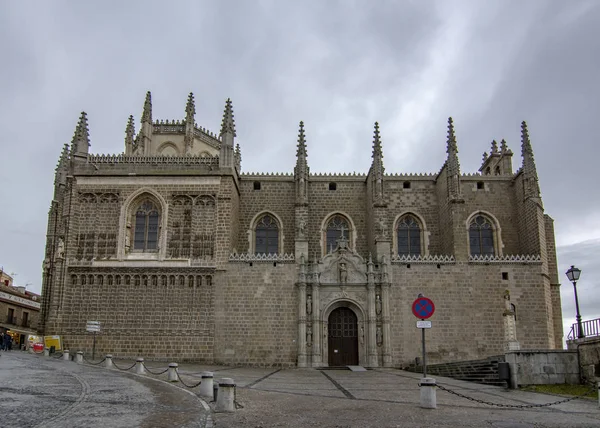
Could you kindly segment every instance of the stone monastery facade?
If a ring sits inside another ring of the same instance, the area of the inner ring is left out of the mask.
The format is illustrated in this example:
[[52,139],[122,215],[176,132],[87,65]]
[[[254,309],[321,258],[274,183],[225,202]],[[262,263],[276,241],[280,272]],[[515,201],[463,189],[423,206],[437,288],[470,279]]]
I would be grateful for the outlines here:
[[152,121],[151,93],[147,94],[137,136],[132,116],[127,125],[123,155],[91,155],[86,113],[82,113],[71,144],[64,147],[56,170],[54,194],[49,213],[44,265],[41,328],[47,334],[61,334],[67,348],[91,352],[92,336],[84,331],[88,320],[102,323],[96,350],[120,357],[189,360],[237,365],[314,367],[351,365],[401,367],[412,363],[421,353],[420,334],[410,307],[420,292],[437,304],[428,336],[429,363],[481,358],[520,348],[561,348],[563,331],[552,218],[544,213],[534,158],[526,124],[522,122],[522,167],[513,172],[511,149],[494,141],[477,174],[461,174],[453,120],[448,121],[447,158],[439,173],[388,175],[384,171],[382,143],[377,122],[374,131],[371,168],[367,174],[348,175],[310,174],[303,122],[299,128],[294,174],[242,174],[231,101],[227,100],[219,135],[196,125],[193,94],[188,98],[183,121]]

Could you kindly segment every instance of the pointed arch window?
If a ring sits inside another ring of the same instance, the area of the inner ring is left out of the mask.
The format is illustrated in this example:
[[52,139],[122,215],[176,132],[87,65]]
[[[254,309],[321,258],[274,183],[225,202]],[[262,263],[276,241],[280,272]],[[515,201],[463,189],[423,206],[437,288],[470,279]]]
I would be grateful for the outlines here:
[[330,218],[326,225],[325,236],[326,234],[326,253],[332,253],[336,249],[338,244],[338,240],[343,236],[348,241],[350,241],[350,232],[349,221],[343,215],[336,214]]
[[397,227],[397,240],[398,256],[420,256],[422,253],[422,232],[420,222],[412,215],[405,215],[399,221]]
[[255,254],[279,254],[279,227],[277,221],[273,216],[266,214],[259,218],[256,224],[255,233]]
[[135,214],[134,244],[133,249],[136,251],[141,251],[154,252],[158,250],[159,222],[160,218],[159,211],[154,203],[149,200],[144,200],[139,206]]
[[491,221],[482,215],[476,215],[472,220],[469,226],[469,236],[470,254],[473,256],[495,256],[494,243],[494,230]]

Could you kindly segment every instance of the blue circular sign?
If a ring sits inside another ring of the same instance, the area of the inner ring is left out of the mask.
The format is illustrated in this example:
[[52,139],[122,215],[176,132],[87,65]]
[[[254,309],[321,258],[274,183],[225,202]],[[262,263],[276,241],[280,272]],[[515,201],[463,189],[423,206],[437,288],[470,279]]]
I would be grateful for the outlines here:
[[435,306],[432,300],[426,297],[419,297],[413,302],[412,309],[413,314],[418,318],[422,319],[426,319],[432,316],[435,310]]

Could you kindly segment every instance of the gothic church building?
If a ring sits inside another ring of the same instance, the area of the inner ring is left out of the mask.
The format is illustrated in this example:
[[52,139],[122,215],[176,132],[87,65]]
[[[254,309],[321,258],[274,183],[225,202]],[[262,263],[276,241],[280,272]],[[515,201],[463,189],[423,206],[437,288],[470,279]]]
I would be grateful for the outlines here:
[[527,124],[522,123],[522,166],[513,172],[511,151],[505,141],[493,143],[477,174],[461,174],[453,120],[448,119],[447,158],[437,174],[385,174],[379,127],[375,123],[371,167],[367,174],[310,174],[304,127],[300,121],[294,174],[243,174],[230,99],[226,103],[220,131],[217,135],[196,124],[194,98],[190,93],[182,120],[153,120],[151,96],[147,94],[137,135],[132,115],[127,122],[124,153],[116,155],[91,154],[86,113],[82,113],[70,145],[65,145],[58,162],[48,222],[43,278],[41,331],[62,336],[66,348],[91,352],[92,336],[86,332],[86,321],[101,322],[96,351],[116,356],[240,365],[309,367],[355,365],[374,367],[404,367],[420,356],[420,333],[410,306],[421,292],[437,305],[428,336],[428,359],[430,363],[474,359],[501,354],[508,350],[561,348],[562,320],[552,219],[544,212]]

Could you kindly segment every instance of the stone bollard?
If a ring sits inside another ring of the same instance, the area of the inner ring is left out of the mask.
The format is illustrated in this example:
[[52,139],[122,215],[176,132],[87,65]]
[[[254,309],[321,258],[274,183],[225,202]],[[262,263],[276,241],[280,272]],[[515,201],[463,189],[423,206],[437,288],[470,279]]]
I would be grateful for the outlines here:
[[113,355],[109,354],[105,356],[105,367],[111,369],[114,367],[112,360],[112,356]]
[[71,351],[67,350],[64,350],[63,353],[63,357],[62,359],[66,361],[69,361],[70,359],[69,352]]
[[177,370],[178,364],[176,363],[169,363],[167,375],[168,375],[168,381],[173,382],[177,382],[178,380]]
[[44,357],[49,357],[50,355],[50,349],[47,347],[45,347],[43,353]]
[[83,364],[83,352],[81,351],[77,351],[75,361],[78,364]]
[[201,396],[208,397],[211,399],[214,399],[213,394],[214,396],[213,387],[213,372],[201,372],[201,383],[199,387],[199,392],[197,393]]
[[136,359],[136,374],[142,375],[146,374],[146,371],[144,365],[144,359],[141,357],[140,357]]
[[233,412],[236,410],[234,401],[235,395],[235,388],[236,386],[232,378],[222,378],[219,383],[219,390],[216,404],[215,409],[216,412]]
[[427,377],[425,378],[421,378],[419,385],[420,387],[420,405],[422,408],[433,409],[437,409],[436,390],[436,379]]

